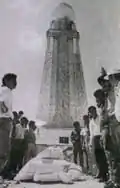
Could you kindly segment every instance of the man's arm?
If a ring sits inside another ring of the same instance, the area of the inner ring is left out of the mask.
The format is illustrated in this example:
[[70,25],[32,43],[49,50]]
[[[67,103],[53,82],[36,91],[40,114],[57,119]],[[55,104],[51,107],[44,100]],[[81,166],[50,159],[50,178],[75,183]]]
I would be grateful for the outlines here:
[[89,124],[90,136],[90,140],[89,144],[92,145],[93,133],[93,125],[91,120]]
[[104,78],[107,74],[106,70],[102,67],[101,70],[101,74],[98,78],[97,80],[100,85],[103,86],[102,84],[105,83],[106,79]]
[[71,141],[73,145],[75,142],[75,136],[73,131],[72,130],[71,137]]
[[0,109],[2,113],[4,113],[8,112],[8,108],[5,103],[6,99],[7,101],[9,97],[9,94],[7,90],[5,89],[3,89],[0,93]]
[[7,107],[3,101],[0,101],[0,106],[2,113],[7,113],[8,112],[8,108]]

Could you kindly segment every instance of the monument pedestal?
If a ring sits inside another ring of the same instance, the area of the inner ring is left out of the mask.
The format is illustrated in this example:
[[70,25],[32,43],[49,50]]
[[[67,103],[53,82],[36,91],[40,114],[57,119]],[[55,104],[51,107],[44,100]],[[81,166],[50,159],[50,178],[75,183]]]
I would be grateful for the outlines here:
[[73,127],[73,121],[71,116],[70,118],[70,115],[64,110],[61,111],[63,112],[56,112],[55,115],[54,115],[52,120],[50,121],[45,125],[44,124],[44,128],[51,129],[51,128],[56,130],[59,129],[72,129]]

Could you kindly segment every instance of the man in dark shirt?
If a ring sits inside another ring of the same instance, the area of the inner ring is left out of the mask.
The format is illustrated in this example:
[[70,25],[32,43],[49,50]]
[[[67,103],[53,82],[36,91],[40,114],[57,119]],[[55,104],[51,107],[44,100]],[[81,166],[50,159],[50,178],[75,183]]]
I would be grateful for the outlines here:
[[77,164],[77,157],[79,153],[79,156],[80,166],[83,167],[83,155],[81,141],[80,131],[81,132],[79,121],[78,123],[77,121],[73,123],[74,130],[72,131],[71,136],[71,141],[73,145],[73,151],[74,159],[74,163]]

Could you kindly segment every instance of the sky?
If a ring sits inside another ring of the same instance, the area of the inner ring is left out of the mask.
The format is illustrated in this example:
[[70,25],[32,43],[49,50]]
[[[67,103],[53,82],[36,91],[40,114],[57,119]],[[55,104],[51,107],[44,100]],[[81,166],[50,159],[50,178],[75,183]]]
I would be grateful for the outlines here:
[[[24,110],[26,116],[30,119],[35,119],[37,113],[40,87],[44,61],[45,57],[46,41],[46,31],[49,27],[53,12],[56,7],[63,0],[0,0],[0,79],[6,72],[12,72],[18,74],[18,86],[14,92],[13,107],[14,110]],[[88,99],[88,104],[90,105],[94,103],[94,99],[92,95],[95,89],[99,87],[96,80],[100,72],[100,67],[104,66],[108,71],[113,68],[120,67],[120,0],[64,0],[64,2],[69,3],[73,8],[75,13],[77,28],[80,33],[80,49],[81,55],[84,71],[85,80]]]

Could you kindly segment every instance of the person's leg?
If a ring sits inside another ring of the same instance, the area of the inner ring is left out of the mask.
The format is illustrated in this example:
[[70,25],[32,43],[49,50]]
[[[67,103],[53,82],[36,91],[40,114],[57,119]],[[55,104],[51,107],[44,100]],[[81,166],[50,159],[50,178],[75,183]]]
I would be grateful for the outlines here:
[[0,170],[3,168],[4,164],[6,161],[8,157],[10,150],[10,138],[9,138],[11,127],[11,123],[9,119],[7,118],[0,118]]
[[28,143],[28,145],[27,149],[25,153],[25,160],[24,158],[25,164],[31,159],[31,143]]
[[9,154],[8,161],[7,162],[4,166],[1,172],[1,174],[3,177],[4,178],[11,178],[13,172],[15,172],[16,168],[16,160],[17,156],[16,147],[15,148],[16,144],[16,139],[12,139],[11,150]]
[[31,153],[32,151],[32,157],[33,159],[36,155],[36,146],[37,145],[33,144],[32,149]]
[[76,145],[77,144],[74,144],[73,149],[73,153],[74,163],[77,164],[77,157],[78,151]]
[[19,156],[18,167],[19,171],[22,167],[23,165],[23,160],[25,152],[24,140],[21,140],[20,145]]
[[99,137],[97,136],[95,136],[93,140],[93,149],[94,161],[97,167],[97,175],[94,177],[99,178],[101,177],[100,171],[99,160],[99,155],[98,157],[99,153],[98,155],[99,151],[98,153],[99,145]]
[[10,170],[11,172],[16,173],[17,171],[18,166],[20,161],[21,155],[20,150],[21,152],[21,140],[19,139],[15,139],[14,141],[14,145],[13,143],[10,159],[11,159]]
[[108,169],[108,165],[105,153],[103,148],[100,143],[100,136],[96,136],[95,141],[96,142],[95,145],[95,149],[96,161],[100,174],[99,174],[102,179],[105,180],[107,179]]
[[107,180],[108,169],[108,166],[105,154],[103,149],[98,149],[96,150],[97,156],[97,161],[99,168],[100,174],[100,176],[104,182],[105,181]]
[[85,159],[86,167],[87,173],[89,171],[89,167],[88,156],[88,152],[86,148],[85,151],[85,157],[86,161]]
[[77,146],[80,147],[78,149],[79,153],[79,157],[80,165],[83,169],[83,151],[81,145]]
[[28,140],[24,139],[24,149],[23,160],[23,164],[22,165],[24,166],[26,164],[27,158],[28,144],[27,141]]

